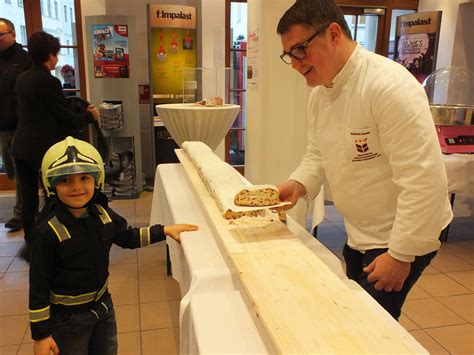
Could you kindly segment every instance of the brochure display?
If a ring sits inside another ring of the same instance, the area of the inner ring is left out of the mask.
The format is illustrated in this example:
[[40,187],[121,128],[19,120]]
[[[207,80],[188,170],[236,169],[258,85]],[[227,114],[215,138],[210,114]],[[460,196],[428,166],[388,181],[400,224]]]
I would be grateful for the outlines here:
[[397,17],[397,21],[395,47],[395,60],[405,66],[417,79],[421,84],[429,74],[433,72],[436,65],[436,60],[441,20],[441,11],[417,13]]
[[[138,84],[136,74],[134,56],[129,57],[128,53],[136,53],[136,37],[131,35],[136,33],[135,26],[135,18],[130,16],[85,16],[86,42],[94,45],[88,47],[87,58],[94,58],[94,65],[88,65],[88,75],[90,91],[90,102],[99,108],[100,115],[99,124],[108,148],[108,156],[103,157],[106,170],[106,177],[105,192],[112,198],[135,198],[143,189],[140,118],[140,113],[137,95]],[[98,139],[92,134],[92,142],[98,144]],[[117,80],[108,80],[111,78],[121,78]],[[98,75],[100,66],[102,75]]]

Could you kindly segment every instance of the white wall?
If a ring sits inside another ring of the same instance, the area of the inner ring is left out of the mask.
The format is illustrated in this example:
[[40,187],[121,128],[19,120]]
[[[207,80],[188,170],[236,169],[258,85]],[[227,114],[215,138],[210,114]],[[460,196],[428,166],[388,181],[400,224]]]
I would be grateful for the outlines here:
[[[136,51],[130,54],[136,64],[136,72],[132,74],[137,77],[137,84],[149,84],[147,22],[147,14],[146,5],[151,2],[147,0],[81,0],[81,8],[83,19],[83,31],[85,39],[84,17],[91,15],[102,15],[115,16],[123,15],[135,17],[136,29],[136,33],[129,36],[135,35],[136,41]],[[151,115],[150,104],[139,104],[139,117],[125,118],[140,120],[140,137],[134,138],[140,140],[142,155],[142,169],[148,178],[153,178],[155,173],[154,155],[153,151],[154,147],[153,122]],[[200,0],[154,0],[153,4],[169,4],[193,6],[197,6],[197,17],[200,18]],[[88,65],[92,64],[90,58],[85,58],[86,64],[86,73]],[[199,44],[201,40],[200,31],[198,31],[197,39]],[[216,0],[202,0],[204,2],[220,2]],[[138,102],[138,86],[135,90],[136,94],[136,99]],[[198,58],[201,52],[198,49]],[[85,46],[91,45],[85,42]],[[202,26],[199,22],[197,26]],[[87,53],[87,47],[84,52]],[[224,10],[221,16],[223,17]],[[137,171],[137,174],[142,174]]]
[[[306,134],[307,128],[306,106],[310,90],[306,85],[305,79],[279,58],[282,48],[280,39],[276,32],[276,28],[279,20],[286,10],[293,4],[293,0],[248,0],[248,33],[257,32],[259,37],[258,58],[258,90],[252,90],[248,85],[247,90],[247,102],[246,157],[246,176],[253,184],[266,183],[278,184],[287,180],[288,176],[295,168],[303,155],[307,140]],[[291,214],[304,224],[305,220],[305,214],[294,208]]]
[[[205,68],[220,67],[225,67],[225,1],[221,0],[202,0],[201,3],[202,22],[200,23],[202,36],[201,66]],[[215,153],[223,160],[225,156],[225,146],[224,141],[216,148]]]

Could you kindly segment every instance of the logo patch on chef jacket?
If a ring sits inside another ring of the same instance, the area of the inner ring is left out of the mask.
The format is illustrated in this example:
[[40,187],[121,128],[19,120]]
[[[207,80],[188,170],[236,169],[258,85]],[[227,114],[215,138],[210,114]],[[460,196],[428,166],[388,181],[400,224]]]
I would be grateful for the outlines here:
[[358,162],[365,161],[380,157],[381,155],[380,153],[371,151],[369,143],[369,138],[371,137],[371,133],[368,129],[367,131],[357,132],[353,132],[349,133],[353,136],[354,143],[356,150],[356,155],[352,157],[352,162]]
[[365,138],[363,139],[355,140],[355,145],[358,153],[364,153],[368,151],[369,149],[367,143],[367,138]]

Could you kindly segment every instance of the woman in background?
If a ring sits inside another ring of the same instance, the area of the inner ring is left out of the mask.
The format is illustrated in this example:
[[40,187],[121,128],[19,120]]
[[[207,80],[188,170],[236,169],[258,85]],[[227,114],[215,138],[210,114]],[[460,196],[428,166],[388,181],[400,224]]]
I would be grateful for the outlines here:
[[[61,81],[49,73],[56,68],[60,46],[59,40],[46,32],[41,31],[33,34],[28,41],[28,50],[33,62],[33,67],[19,75],[16,85],[16,90],[18,102],[19,120],[13,143],[13,155],[21,185],[21,193],[23,197],[23,227],[27,244],[33,227],[39,204],[38,189],[39,170],[42,158],[47,150],[54,144],[66,138],[70,131],[80,129],[98,118],[98,110],[91,104],[85,113],[76,113],[72,111],[63,93]],[[27,259],[29,256],[28,247],[20,254]]]

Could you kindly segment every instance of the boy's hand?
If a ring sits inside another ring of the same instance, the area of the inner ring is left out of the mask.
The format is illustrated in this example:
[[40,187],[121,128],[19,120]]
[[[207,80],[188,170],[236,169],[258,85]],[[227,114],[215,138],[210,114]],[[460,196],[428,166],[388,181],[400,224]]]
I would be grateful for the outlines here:
[[164,226],[164,233],[169,236],[175,240],[176,240],[179,244],[181,240],[180,238],[180,234],[181,232],[194,231],[198,230],[200,228],[198,226],[189,224],[175,224],[177,225],[172,225]]
[[59,353],[59,350],[57,345],[52,336],[39,340],[34,341],[34,355],[49,355],[51,351],[56,355],[60,354]]

